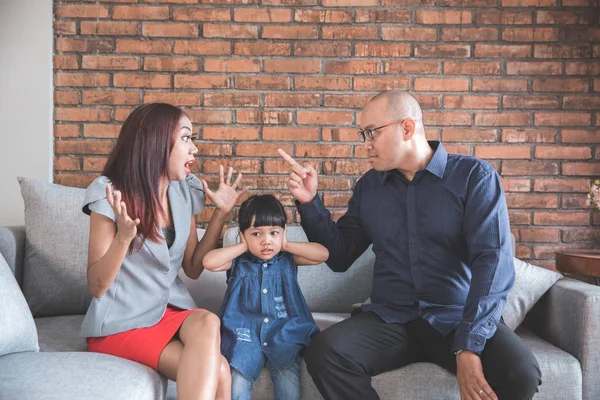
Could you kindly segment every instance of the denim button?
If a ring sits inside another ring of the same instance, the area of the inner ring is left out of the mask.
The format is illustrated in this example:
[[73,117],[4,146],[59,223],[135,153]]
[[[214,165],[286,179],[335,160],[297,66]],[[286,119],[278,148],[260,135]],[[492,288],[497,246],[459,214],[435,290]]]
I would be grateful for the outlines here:
[[264,292],[266,294],[268,291],[265,287],[263,290],[263,294]]
[[476,345],[479,346],[481,345],[481,341],[476,341]]
[[264,323],[268,323],[269,319],[268,318],[264,318]]
[[263,342],[263,346],[266,347],[267,347],[268,343],[267,342]]
[[265,262],[263,265],[263,268],[267,268],[268,266],[267,262],[266,264]]

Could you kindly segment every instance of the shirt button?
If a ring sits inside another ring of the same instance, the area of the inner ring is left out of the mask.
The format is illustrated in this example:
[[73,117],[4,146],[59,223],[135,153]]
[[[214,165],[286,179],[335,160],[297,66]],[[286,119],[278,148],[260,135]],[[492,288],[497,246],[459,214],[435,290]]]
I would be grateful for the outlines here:
[[268,343],[267,342],[263,342],[263,346],[266,347],[268,346]]
[[476,341],[476,345],[479,346],[481,345],[481,341]]
[[269,319],[268,318],[264,318],[264,323],[268,323]]
[[265,287],[263,290],[263,294],[264,292],[266,294],[268,291]]
[[263,268],[265,268],[269,265],[266,263],[265,263],[263,264]]

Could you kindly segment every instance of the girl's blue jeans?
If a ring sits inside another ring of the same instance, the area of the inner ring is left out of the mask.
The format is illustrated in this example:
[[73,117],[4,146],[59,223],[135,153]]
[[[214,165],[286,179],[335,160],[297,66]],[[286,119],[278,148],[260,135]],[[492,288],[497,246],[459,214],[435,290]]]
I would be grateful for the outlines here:
[[[275,400],[300,400],[300,364],[299,360],[289,366],[285,369],[277,370],[267,359],[266,364],[270,371],[275,391]],[[231,368],[232,386],[232,400],[251,400],[253,385],[252,381],[248,380],[239,372],[235,368]]]

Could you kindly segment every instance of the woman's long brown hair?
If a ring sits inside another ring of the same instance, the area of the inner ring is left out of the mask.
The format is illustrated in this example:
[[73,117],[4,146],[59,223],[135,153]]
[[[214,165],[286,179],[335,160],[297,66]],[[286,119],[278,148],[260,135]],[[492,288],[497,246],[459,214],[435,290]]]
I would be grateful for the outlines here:
[[[126,119],[121,129],[115,145],[109,156],[102,174],[110,179],[114,188],[120,190],[129,215],[132,219],[139,218],[140,222],[137,228],[137,235],[142,243],[147,239],[157,242],[163,238],[157,229],[159,217],[164,217],[167,210],[162,209],[159,199],[159,182],[162,177],[168,176],[168,168],[169,156],[174,144],[174,133],[178,126],[180,118],[186,114],[179,108],[170,104],[160,103],[151,103],[137,107]],[[133,251],[133,240],[129,250]]]

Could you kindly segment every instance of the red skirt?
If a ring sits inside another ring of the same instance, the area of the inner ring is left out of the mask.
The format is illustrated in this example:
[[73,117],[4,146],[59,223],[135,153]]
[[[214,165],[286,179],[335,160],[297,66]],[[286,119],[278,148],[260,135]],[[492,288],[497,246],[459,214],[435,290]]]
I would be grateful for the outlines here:
[[197,309],[183,310],[169,306],[160,321],[151,327],[134,329],[116,334],[103,337],[87,337],[88,351],[108,354],[131,360],[146,365],[158,371],[158,362],[161,354],[165,347],[173,338],[188,315]]

